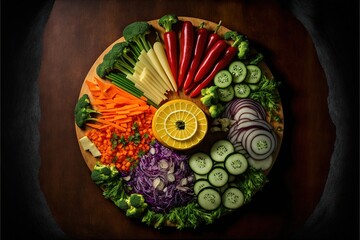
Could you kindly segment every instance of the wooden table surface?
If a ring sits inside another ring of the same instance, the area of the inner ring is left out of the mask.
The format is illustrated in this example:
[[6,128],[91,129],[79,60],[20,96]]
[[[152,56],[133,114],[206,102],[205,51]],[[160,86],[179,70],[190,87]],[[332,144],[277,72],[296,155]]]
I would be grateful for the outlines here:
[[[153,239],[188,238],[272,238],[287,237],[299,231],[318,203],[326,181],[335,137],[335,128],[329,117],[327,102],[328,90],[324,73],[319,63],[312,40],[302,24],[286,9],[275,0],[251,1],[186,0],[150,1],[135,0],[125,1],[73,0],[75,1],[55,1],[54,5],[46,26],[43,38],[43,53],[39,79],[41,118],[39,127],[41,139],[39,148],[41,160],[41,165],[39,175],[40,185],[53,216],[60,227],[70,238],[93,239],[119,239],[140,238]],[[266,62],[276,78],[282,82],[280,90],[284,108],[285,124],[284,138],[278,160],[268,176],[270,181],[261,192],[257,193],[252,202],[233,214],[221,219],[211,226],[204,226],[195,231],[190,230],[180,231],[173,229],[156,230],[146,226],[138,221],[128,218],[111,202],[102,196],[102,191],[90,180],[90,172],[81,155],[75,132],[73,112],[84,78],[98,56],[113,42],[121,36],[122,30],[126,25],[134,21],[156,19],[168,13],[205,19],[214,22],[222,21],[223,25],[246,35],[256,49],[264,53]]]

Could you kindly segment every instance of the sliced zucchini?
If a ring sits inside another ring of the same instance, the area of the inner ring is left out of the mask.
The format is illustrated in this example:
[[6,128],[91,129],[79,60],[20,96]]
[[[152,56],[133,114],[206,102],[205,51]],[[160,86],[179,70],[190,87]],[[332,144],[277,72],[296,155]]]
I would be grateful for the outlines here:
[[198,194],[203,188],[210,187],[211,185],[208,181],[207,179],[199,179],[195,181],[193,189],[194,189],[194,190],[195,195],[199,195]]
[[198,194],[197,199],[198,203],[203,209],[208,210],[214,210],[218,208],[221,204],[222,198],[220,194],[215,188],[211,187],[205,187],[207,188],[203,188]]
[[251,92],[251,89],[249,85],[244,83],[237,83],[239,84],[235,84],[233,88],[234,88],[234,93],[236,97],[241,98],[245,98],[249,96]]
[[214,143],[213,144],[210,150],[210,155],[213,160],[217,162],[224,162],[227,156],[232,153],[234,152],[234,147],[232,143],[228,140],[224,139],[220,139],[222,140],[219,140]]
[[220,71],[215,75],[214,80],[214,84],[220,88],[225,88],[231,85],[232,81],[232,76],[230,72],[227,70],[225,69]]
[[257,84],[248,84],[249,88],[250,86],[251,91],[255,91],[259,89],[259,85]]
[[194,173],[195,179],[196,180],[204,179],[207,180],[207,175],[205,174],[206,175],[201,175]]
[[228,183],[229,176],[227,172],[224,168],[220,167],[215,167],[209,172],[208,176],[208,180],[211,185],[215,187],[221,187]]
[[197,174],[202,175],[209,173],[213,165],[213,162],[209,155],[203,152],[198,152],[193,154],[192,154],[190,158],[189,159],[189,165],[192,171]]
[[244,197],[243,193],[237,188],[235,187],[229,187],[229,188],[225,190],[225,191],[222,195],[222,203],[224,207],[231,209],[236,209],[242,206],[244,202]]
[[220,167],[225,168],[224,162],[215,162],[213,166],[214,167]]
[[230,102],[234,97],[235,93],[232,85],[229,86],[224,88],[217,88],[218,99],[223,102]]
[[230,73],[231,73],[233,77],[233,81],[234,83],[238,83],[242,82],[245,78],[247,73],[247,69],[244,63],[240,61],[232,61],[234,62],[230,63],[229,68],[228,67]]
[[246,171],[246,170],[248,166],[248,162],[244,155],[240,153],[236,152],[227,156],[227,157],[225,160],[225,167],[228,172],[233,175],[239,175]]
[[247,65],[247,75],[244,81],[247,83],[254,84],[258,83],[260,81],[262,74],[262,72],[260,68],[256,65]]

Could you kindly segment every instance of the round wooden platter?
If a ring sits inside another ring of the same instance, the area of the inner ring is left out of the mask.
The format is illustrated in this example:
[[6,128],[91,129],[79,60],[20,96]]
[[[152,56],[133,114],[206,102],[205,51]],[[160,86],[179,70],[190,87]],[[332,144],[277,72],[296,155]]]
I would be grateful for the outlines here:
[[[114,44],[125,41],[124,37],[120,37],[103,51],[103,52],[96,60],[90,69],[84,80],[84,81],[80,90],[79,97],[86,93],[89,94],[90,99],[92,102],[92,97],[85,81],[91,81],[95,82],[96,68],[102,61],[105,54],[110,51]],[[283,139],[284,119],[281,101],[279,107],[278,114],[282,120],[281,122],[270,122],[270,119],[268,115],[268,120],[274,128],[278,139],[277,147],[273,154],[273,161],[271,167],[263,172],[267,175],[271,169],[276,160],[281,147],[282,137]],[[198,151],[202,150],[208,152],[211,144],[218,139],[226,138],[226,133],[211,133],[209,129],[203,141],[198,145],[192,149],[186,151],[186,153],[190,154],[194,151]],[[206,28],[213,32],[218,24],[210,21],[191,17],[184,17],[178,16],[179,22],[187,20],[192,22],[193,26],[198,27],[202,22]],[[190,100],[195,103],[208,115],[208,110],[200,101],[200,96],[196,98],[191,98],[180,90],[176,93],[168,93],[168,100],[179,98]],[[91,172],[96,164],[97,159],[88,151],[83,150],[79,143],[79,146],[82,156]],[[159,33],[159,36],[163,42],[164,29],[158,24],[158,19],[147,22]],[[272,78],[272,74],[267,65],[262,61],[259,66],[267,77]],[[86,132],[90,128],[81,129],[75,124],[76,135],[78,140],[79,139],[84,136]],[[217,32],[222,37],[227,31],[231,31],[222,25]],[[208,116],[208,124],[210,129],[212,120]],[[180,34],[180,28],[176,29]],[[251,47],[251,40],[250,45]]]

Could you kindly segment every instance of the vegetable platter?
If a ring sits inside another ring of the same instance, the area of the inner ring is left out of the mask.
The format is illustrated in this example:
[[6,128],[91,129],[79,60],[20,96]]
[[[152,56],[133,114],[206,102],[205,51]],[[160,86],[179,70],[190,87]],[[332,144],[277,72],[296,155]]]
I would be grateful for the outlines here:
[[122,36],[105,49],[92,66],[84,80],[74,112],[76,134],[82,155],[91,173],[90,177],[103,191],[104,197],[111,201],[127,215],[155,228],[174,227],[178,229],[193,228],[212,223],[250,202],[256,193],[262,189],[269,180],[267,176],[278,156],[283,136],[284,120],[281,101],[278,89],[279,84],[266,64],[266,56],[255,50],[247,36],[227,28],[221,22],[217,23],[197,18],[176,16],[169,14],[155,20],[134,22],[125,27]]

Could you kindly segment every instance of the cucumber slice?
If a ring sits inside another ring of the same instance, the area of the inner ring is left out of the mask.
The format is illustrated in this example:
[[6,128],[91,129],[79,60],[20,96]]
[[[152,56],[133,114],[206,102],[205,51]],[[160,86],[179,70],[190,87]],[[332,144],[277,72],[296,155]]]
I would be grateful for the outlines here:
[[205,174],[206,175],[201,175],[194,173],[195,179],[196,181],[202,179],[208,180],[207,179],[207,175]]
[[259,82],[261,78],[262,74],[262,72],[260,68],[256,65],[248,65],[246,66],[248,71],[247,70],[247,75],[244,81],[247,83],[254,84]]
[[233,77],[233,81],[234,83],[238,83],[242,82],[245,78],[247,74],[247,69],[244,63],[240,61],[233,61],[229,66],[229,71]]
[[234,93],[236,97],[241,98],[245,98],[249,96],[251,92],[251,89],[249,85],[244,83],[239,83],[234,85]]
[[224,162],[227,156],[232,153],[234,152],[234,147],[232,143],[229,140],[225,139],[220,139],[222,140],[217,140],[211,147],[210,151],[210,155],[213,160],[217,162]]
[[244,155],[240,153],[236,152],[229,155],[228,156],[225,160],[225,168],[230,174],[235,175],[239,175],[246,171],[246,170],[248,166],[248,162]]
[[225,70],[221,70],[215,75],[214,80],[214,84],[220,88],[225,88],[231,85],[232,81],[232,76],[230,72],[228,70],[224,69]]
[[229,176],[225,169],[221,167],[215,167],[209,172],[208,176],[208,180],[211,185],[215,187],[221,187],[228,183]]
[[220,167],[225,168],[224,162],[215,162],[213,166],[214,167]]
[[234,97],[235,93],[234,92],[233,86],[230,85],[230,86],[223,88],[218,88],[216,89],[218,94],[218,99],[223,102],[227,102],[231,101]]
[[258,84],[248,84],[249,88],[250,86],[251,91],[255,91],[259,89],[259,88]]
[[209,155],[205,153],[201,152],[197,152],[197,153],[192,154],[189,160],[189,165],[192,171],[197,174],[202,175],[209,173],[213,166],[213,162]]
[[222,203],[224,207],[231,209],[236,209],[242,206],[244,202],[244,196],[243,194],[238,188],[234,187],[229,187],[222,195]]
[[204,209],[207,210],[214,210],[218,208],[221,204],[221,200],[222,198],[220,194],[217,190],[212,187],[205,187],[207,188],[203,188],[198,194],[197,200],[199,205]]
[[196,180],[194,184],[194,187],[193,187],[195,195],[199,195],[198,194],[202,189],[207,187],[211,187],[211,185],[208,181],[207,179],[198,179],[200,180]]

